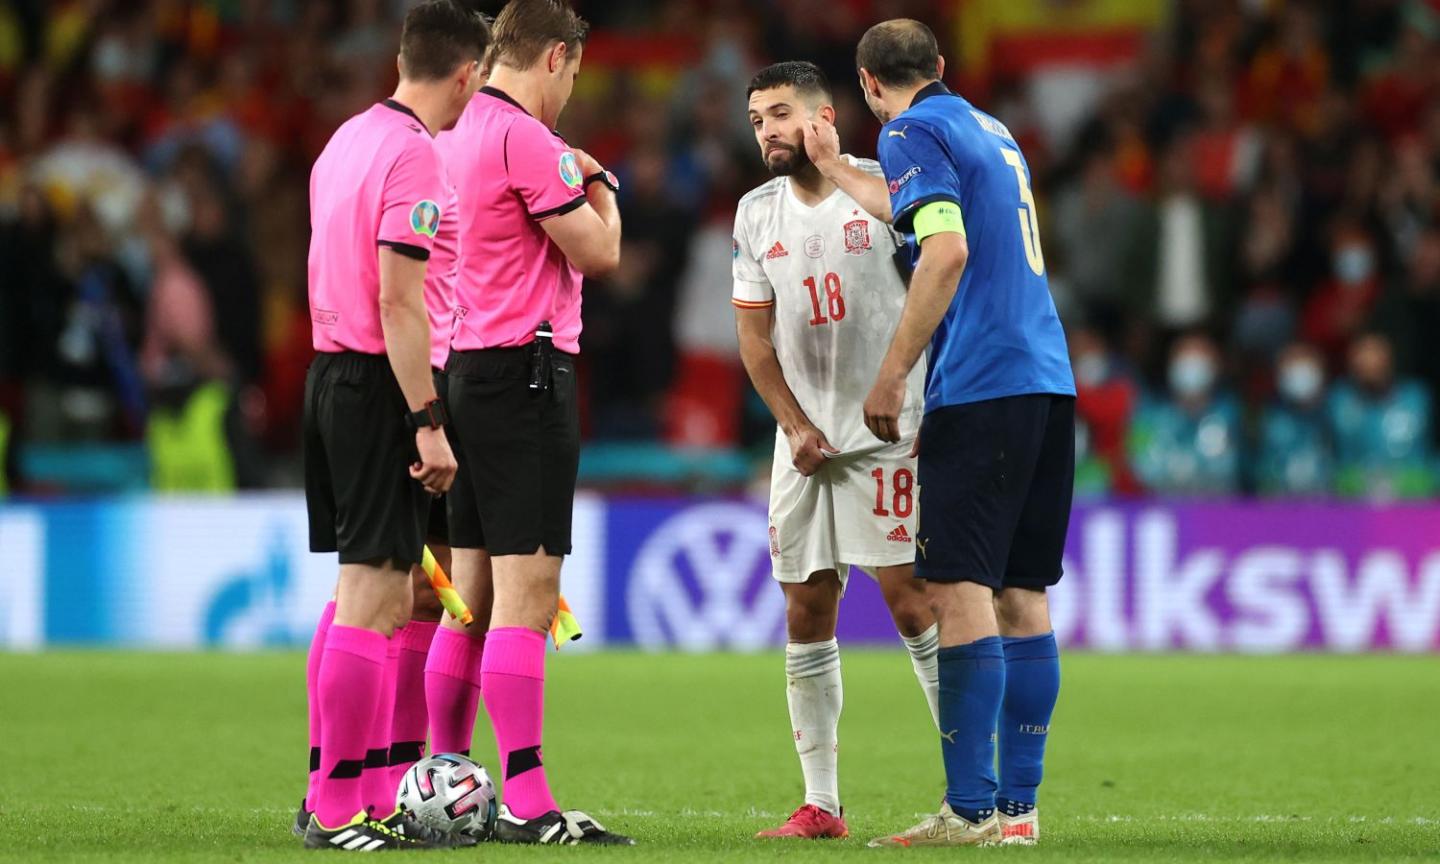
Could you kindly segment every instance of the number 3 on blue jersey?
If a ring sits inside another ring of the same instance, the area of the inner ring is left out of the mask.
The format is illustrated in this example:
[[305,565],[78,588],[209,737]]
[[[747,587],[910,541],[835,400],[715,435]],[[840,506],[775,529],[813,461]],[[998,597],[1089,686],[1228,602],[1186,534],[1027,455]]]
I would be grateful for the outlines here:
[[1020,226],[1022,242],[1029,267],[1037,275],[1044,275],[1045,267],[1040,241],[1040,230],[1036,202],[1019,152],[1003,147],[1000,150],[1005,160],[1014,170],[1019,188],[1020,206],[1017,210]]

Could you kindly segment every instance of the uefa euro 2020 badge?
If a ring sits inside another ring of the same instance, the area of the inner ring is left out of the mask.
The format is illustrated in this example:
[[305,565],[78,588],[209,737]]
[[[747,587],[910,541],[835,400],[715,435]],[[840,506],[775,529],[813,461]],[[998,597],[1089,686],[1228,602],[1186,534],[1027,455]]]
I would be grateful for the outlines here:
[[584,179],[581,174],[576,157],[573,152],[567,151],[560,156],[559,171],[562,180],[569,188],[578,189],[582,184]]
[[441,216],[441,209],[435,201],[426,199],[415,204],[410,213],[410,224],[413,232],[417,235],[434,238],[437,232]]

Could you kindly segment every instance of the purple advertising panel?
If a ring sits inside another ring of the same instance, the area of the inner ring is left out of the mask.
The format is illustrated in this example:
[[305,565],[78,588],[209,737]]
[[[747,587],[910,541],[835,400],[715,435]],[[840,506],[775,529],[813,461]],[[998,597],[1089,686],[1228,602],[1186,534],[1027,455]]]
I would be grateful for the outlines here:
[[1308,650],[1355,651],[1377,649],[1422,652],[1440,649],[1440,509],[1432,507],[1369,507],[1356,505],[1186,504],[1179,505],[1076,509],[1071,527],[1065,563],[1066,576],[1053,595],[1053,616],[1057,633],[1067,644],[1104,650],[1275,651]]
[[[1348,505],[1150,504],[1076,507],[1070,528],[1063,581],[1051,593],[1057,638],[1068,647],[1108,651],[1440,651],[1440,508]],[[623,498],[607,500],[604,575],[606,643],[693,650],[762,648],[784,643],[784,609],[780,592],[770,579],[765,514],[758,504],[730,501],[643,501]],[[841,608],[839,638],[848,642],[895,643],[896,637],[874,582],[855,570]]]

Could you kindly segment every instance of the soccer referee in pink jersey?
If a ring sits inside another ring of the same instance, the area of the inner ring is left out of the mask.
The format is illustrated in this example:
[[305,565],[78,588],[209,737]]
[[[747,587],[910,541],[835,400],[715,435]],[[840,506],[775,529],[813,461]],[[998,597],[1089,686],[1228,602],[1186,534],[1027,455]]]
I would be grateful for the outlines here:
[[483,20],[446,0],[419,5],[406,16],[398,64],[401,81],[394,96],[345,122],[331,139],[312,170],[309,293],[316,357],[307,376],[304,424],[306,487],[312,552],[339,552],[340,571],[334,619],[327,634],[316,685],[321,719],[319,782],[305,846],[363,851],[463,844],[418,825],[389,801],[366,801],[360,778],[379,725],[389,728],[394,677],[383,674],[392,633],[410,619],[412,566],[420,561],[430,496],[449,489],[457,466],[443,430],[446,418],[431,377],[432,358],[442,356],[449,332],[433,333],[426,308],[425,276],[432,249],[453,246],[454,219],[446,219],[450,187],[432,136],[453,125],[477,88],[487,32]]
[[553,131],[578,74],[588,27],[563,0],[511,0],[495,21],[491,45],[492,78],[472,100],[455,129],[438,140],[461,197],[461,268],[457,294],[457,325],[447,370],[459,469],[448,499],[454,582],[477,616],[490,609],[488,632],[444,622],[427,659],[427,693],[434,741],[469,741],[480,690],[492,723],[502,764],[503,800],[495,835],[500,841],[536,844],[631,844],[579,811],[560,811],[549,789],[541,757],[546,632],[556,612],[562,559],[571,551],[571,521],[579,454],[578,405],[574,358],[580,347],[582,277],[607,274],[618,265],[620,232],[615,179],[586,154],[572,149]]

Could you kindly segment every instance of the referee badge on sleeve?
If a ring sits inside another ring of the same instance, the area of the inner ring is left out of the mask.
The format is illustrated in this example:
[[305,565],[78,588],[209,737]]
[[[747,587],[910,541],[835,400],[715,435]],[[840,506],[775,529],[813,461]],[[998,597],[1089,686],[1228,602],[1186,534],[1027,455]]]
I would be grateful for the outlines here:
[[441,216],[441,209],[435,201],[427,199],[415,204],[410,213],[410,225],[413,232],[417,235],[434,238],[437,232]]
[[577,160],[573,152],[567,151],[560,156],[559,169],[560,177],[567,186],[573,189],[579,189],[584,179],[579,168]]

